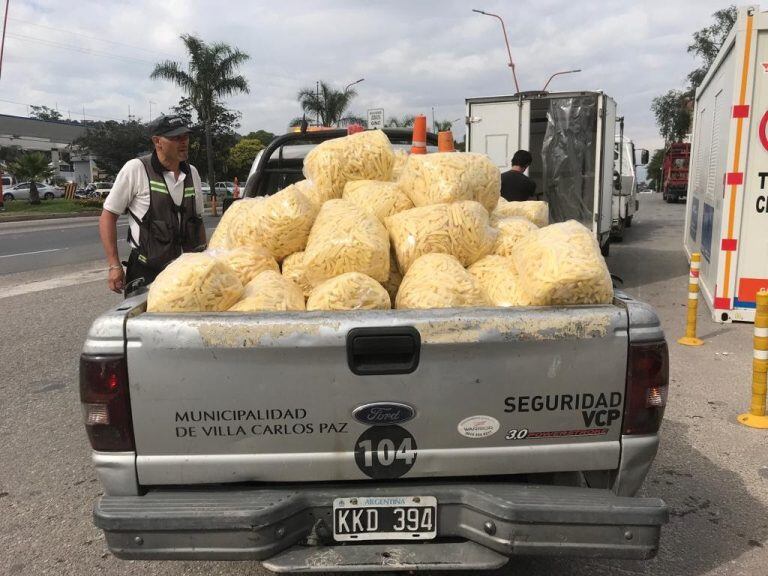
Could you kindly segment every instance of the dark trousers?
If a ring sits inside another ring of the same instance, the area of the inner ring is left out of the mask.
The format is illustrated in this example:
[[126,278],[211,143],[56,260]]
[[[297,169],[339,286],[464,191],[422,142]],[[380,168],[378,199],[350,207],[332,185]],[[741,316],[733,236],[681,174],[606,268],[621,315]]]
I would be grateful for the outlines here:
[[130,254],[127,262],[123,262],[126,266],[126,272],[124,294],[126,298],[140,293],[146,291],[147,287],[155,280],[160,271],[151,268],[139,261],[139,255],[138,250],[133,249]]

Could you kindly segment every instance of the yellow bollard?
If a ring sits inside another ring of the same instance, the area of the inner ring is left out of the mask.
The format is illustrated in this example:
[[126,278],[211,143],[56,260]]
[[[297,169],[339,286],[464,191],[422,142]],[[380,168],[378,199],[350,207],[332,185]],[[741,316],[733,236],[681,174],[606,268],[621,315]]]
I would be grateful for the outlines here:
[[691,260],[689,278],[687,317],[686,330],[686,335],[678,340],[679,344],[690,346],[700,346],[704,344],[702,340],[696,337],[697,311],[698,303],[699,287],[700,253],[692,253]]
[[768,416],[766,416],[766,396],[768,373],[768,292],[761,290],[756,296],[756,309],[753,344],[754,348],[753,361],[753,375],[751,404],[749,412],[738,416],[738,421],[746,426],[763,429],[768,429]]

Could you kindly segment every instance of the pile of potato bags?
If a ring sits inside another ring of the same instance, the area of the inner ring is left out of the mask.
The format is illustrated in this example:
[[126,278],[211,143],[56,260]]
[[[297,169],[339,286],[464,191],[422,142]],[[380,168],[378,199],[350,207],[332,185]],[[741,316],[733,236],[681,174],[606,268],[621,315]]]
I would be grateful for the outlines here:
[[611,303],[613,292],[610,275],[591,232],[575,221],[550,225],[546,202],[508,202],[500,197],[500,172],[485,155],[456,153],[410,155],[394,150],[385,134],[377,129],[324,142],[312,150],[304,160],[304,179],[269,197],[238,200],[227,210],[211,238],[207,252],[184,254],[163,271],[149,289],[148,312],[278,312],[332,310],[416,309],[503,306],[539,306]]

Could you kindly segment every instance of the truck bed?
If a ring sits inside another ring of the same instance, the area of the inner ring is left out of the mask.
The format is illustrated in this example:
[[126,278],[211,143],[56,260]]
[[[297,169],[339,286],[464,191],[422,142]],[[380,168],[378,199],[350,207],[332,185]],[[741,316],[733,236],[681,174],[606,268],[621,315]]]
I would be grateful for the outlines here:
[[[368,479],[449,477],[617,469],[620,457],[629,336],[629,300],[616,299],[612,305],[551,308],[424,310],[247,314],[227,313],[171,315],[146,313],[142,295],[102,317],[102,324],[122,324],[127,359],[138,483],[149,486],[246,482],[340,481]],[[374,426],[357,414],[362,406],[397,403],[414,412],[410,421]],[[97,321],[84,351],[104,351]],[[412,361],[416,348],[415,366],[407,373],[386,373]],[[653,313],[648,319],[658,339],[664,338]],[[349,335],[362,329],[364,333],[354,342]]]

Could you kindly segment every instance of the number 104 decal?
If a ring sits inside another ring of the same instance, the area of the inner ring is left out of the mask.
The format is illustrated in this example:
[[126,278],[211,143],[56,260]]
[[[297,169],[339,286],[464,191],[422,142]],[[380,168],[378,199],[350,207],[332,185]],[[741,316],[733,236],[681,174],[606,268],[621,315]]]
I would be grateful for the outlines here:
[[417,446],[414,437],[406,430],[399,426],[393,425],[389,426],[375,426],[368,429],[357,439],[354,450],[355,460],[358,467],[364,474],[375,479],[391,479],[398,478],[406,474],[413,466],[417,457]]

